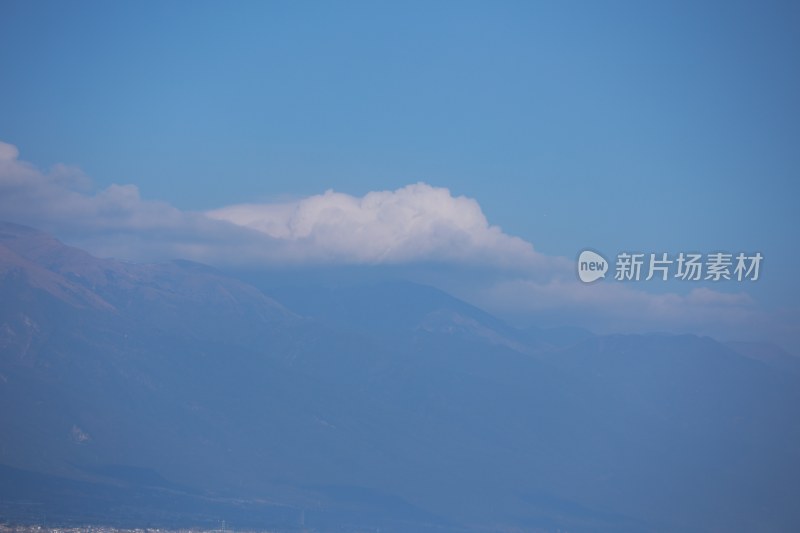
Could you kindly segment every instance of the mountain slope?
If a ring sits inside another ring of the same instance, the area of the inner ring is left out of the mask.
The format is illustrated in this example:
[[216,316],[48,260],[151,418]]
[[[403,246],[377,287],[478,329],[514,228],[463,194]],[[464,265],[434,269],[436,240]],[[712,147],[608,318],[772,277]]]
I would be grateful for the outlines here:
[[79,519],[141,526],[143,521],[165,525],[210,524],[223,518],[242,527],[329,531],[673,531],[796,531],[800,516],[794,504],[800,467],[797,376],[704,337],[664,335],[596,336],[580,331],[520,331],[438,290],[410,284],[369,285],[339,290],[306,289],[272,293],[282,304],[249,285],[199,264],[181,262],[142,266],[95,258],[33,230],[7,224],[0,226],[0,431],[0,514],[20,520],[37,520],[29,502],[66,522]]

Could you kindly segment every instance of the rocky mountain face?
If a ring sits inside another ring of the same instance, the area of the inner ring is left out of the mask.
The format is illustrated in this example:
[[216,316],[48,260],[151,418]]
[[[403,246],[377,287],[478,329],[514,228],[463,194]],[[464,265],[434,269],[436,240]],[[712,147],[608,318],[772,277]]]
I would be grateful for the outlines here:
[[0,223],[0,517],[16,521],[89,522],[128,525],[215,525],[221,520],[243,528],[331,531],[794,531],[800,528],[797,481],[800,477],[800,379],[793,356],[756,346],[724,345],[708,338],[669,335],[599,336],[580,330],[519,330],[436,289],[405,283],[372,284],[336,289],[314,288],[312,284],[265,293],[246,283],[197,263],[133,264],[94,257],[33,229]]

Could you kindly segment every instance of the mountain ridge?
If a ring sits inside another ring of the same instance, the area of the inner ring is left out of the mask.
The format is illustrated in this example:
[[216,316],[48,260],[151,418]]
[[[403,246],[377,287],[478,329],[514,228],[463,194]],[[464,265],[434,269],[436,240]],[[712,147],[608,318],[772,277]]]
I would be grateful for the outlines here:
[[[313,528],[319,531],[514,531],[793,530],[800,520],[791,498],[800,467],[800,454],[792,444],[800,438],[800,427],[793,410],[800,400],[798,377],[708,338],[685,335],[594,335],[581,330],[519,330],[436,289],[403,283],[266,295],[255,287],[200,264],[179,261],[156,265],[133,265],[90,256],[44,235],[0,224],[0,462],[9,474],[0,485],[0,513],[20,520],[37,518],[16,504],[14,484],[24,484],[26,497],[64,520],[109,520],[108,505],[119,510],[119,523],[206,524],[219,520],[286,531]],[[81,304],[70,291],[85,291],[114,307]]]

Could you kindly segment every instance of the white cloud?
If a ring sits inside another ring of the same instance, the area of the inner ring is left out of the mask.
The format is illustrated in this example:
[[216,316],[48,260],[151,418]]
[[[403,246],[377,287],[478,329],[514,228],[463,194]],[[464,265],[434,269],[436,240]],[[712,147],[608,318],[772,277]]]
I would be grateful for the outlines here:
[[[0,219],[29,225],[52,233],[96,254],[134,260],[160,260],[182,257],[212,260],[215,254],[229,253],[227,246],[240,245],[246,231],[218,221],[211,220],[199,213],[184,212],[164,202],[142,199],[135,185],[113,185],[96,192],[91,192],[91,181],[78,169],[58,164],[45,172],[24,161],[19,160],[16,146],[0,142]],[[181,253],[187,250],[194,252],[190,254]]]
[[56,165],[48,172],[43,172],[28,163],[18,160],[18,150],[12,145],[0,142],[0,208],[4,218],[35,224],[44,228],[119,229],[157,227],[172,224],[183,215],[176,209],[163,202],[143,201],[139,195],[138,188],[133,185],[113,185],[93,195],[86,192],[90,186],[90,180],[79,170],[63,165]]
[[628,283],[604,282],[585,284],[573,278],[552,279],[544,282],[528,279],[500,280],[464,295],[491,311],[509,316],[535,317],[540,324],[560,325],[565,323],[582,326],[600,333],[623,332],[681,331],[727,338],[745,338],[765,329],[769,318],[748,293],[742,292],[726,293],[699,286],[684,294],[670,292],[652,293]]
[[500,228],[489,224],[478,203],[470,198],[452,196],[448,189],[417,183],[392,191],[370,192],[361,198],[330,191],[294,202],[278,204],[245,204],[231,206],[207,212],[209,217],[254,229],[272,238],[290,243],[293,253],[306,260],[332,260],[351,263],[381,264],[433,260],[536,265],[541,259],[530,243],[502,232]]
[[11,161],[16,160],[19,154],[18,149],[13,145],[0,141],[0,161]]
[[177,255],[215,263],[292,264],[396,264],[431,261],[522,268],[547,267],[548,259],[536,253],[530,243],[504,233],[499,227],[490,225],[477,202],[464,196],[455,197],[446,189],[418,183],[393,191],[370,192],[361,198],[331,191],[289,203],[233,205],[204,213],[184,212],[164,202],[142,199],[135,185],[113,185],[92,194],[89,180],[77,169],[59,165],[46,172],[18,159],[18,150],[12,145],[0,142],[0,210],[3,218],[31,225],[66,236],[98,253],[113,254],[130,259],[168,258]]

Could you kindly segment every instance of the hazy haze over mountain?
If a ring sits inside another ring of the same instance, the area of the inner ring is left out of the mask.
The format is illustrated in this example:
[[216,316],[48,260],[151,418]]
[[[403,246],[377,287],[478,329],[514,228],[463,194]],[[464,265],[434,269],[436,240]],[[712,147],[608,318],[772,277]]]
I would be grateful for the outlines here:
[[[303,513],[306,525],[324,531],[342,529],[490,531],[513,527],[590,531],[790,529],[800,523],[791,495],[800,462],[795,444],[800,428],[793,411],[799,399],[798,376],[764,360],[706,338],[685,335],[599,336],[580,330],[520,330],[438,290],[405,282],[356,285],[334,289],[309,286],[274,291],[277,301],[251,286],[197,263],[135,264],[99,259],[30,228],[4,223],[0,229],[2,426],[3,510],[12,519],[92,519],[130,525],[143,518],[165,524],[210,523],[223,519],[245,526],[294,528]],[[34,511],[22,501],[39,501]]]

